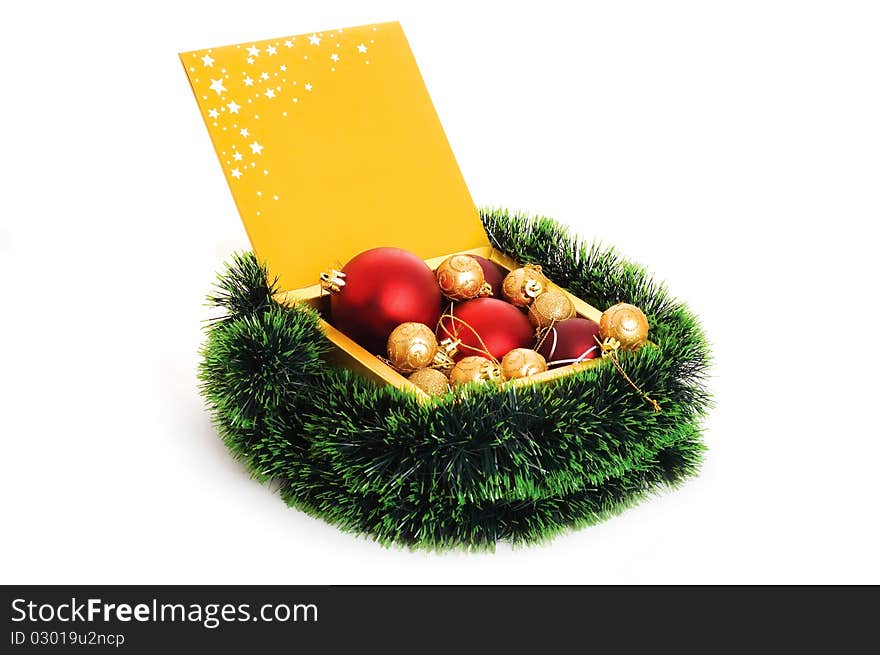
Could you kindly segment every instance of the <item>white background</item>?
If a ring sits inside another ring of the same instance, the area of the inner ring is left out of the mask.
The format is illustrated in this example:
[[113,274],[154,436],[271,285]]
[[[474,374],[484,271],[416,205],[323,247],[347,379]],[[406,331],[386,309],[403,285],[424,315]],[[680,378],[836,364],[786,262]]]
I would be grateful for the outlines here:
[[[880,582],[876,469],[880,458],[876,223],[880,215],[880,16],[875,2],[679,2],[230,2],[16,3],[5,8],[0,33],[0,404],[2,411],[0,583],[197,583]],[[433,554],[381,548],[287,507],[228,456],[203,410],[195,375],[205,292],[230,252],[248,244],[176,53],[182,50],[392,19],[401,19],[476,202],[544,212],[646,264],[702,317],[716,357],[711,384],[718,405],[706,425],[707,459],[700,477],[597,527],[561,536],[549,545],[484,554]]]

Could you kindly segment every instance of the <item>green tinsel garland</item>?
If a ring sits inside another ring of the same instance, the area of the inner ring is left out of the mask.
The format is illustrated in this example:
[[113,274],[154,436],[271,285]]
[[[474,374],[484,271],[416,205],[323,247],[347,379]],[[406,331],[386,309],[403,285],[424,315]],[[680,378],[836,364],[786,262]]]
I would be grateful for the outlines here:
[[551,219],[486,210],[481,217],[493,245],[522,263],[539,263],[552,280],[601,310],[622,300],[645,310],[651,326],[651,340],[659,346],[620,356],[628,375],[663,406],[656,414],[609,363],[549,383],[500,389],[486,384],[422,405],[411,395],[327,365],[321,358],[329,348],[314,311],[306,306],[283,307],[272,301],[273,286],[252,254],[236,255],[209,301],[226,312],[209,324],[200,372],[203,392],[223,440],[259,480],[277,482],[285,502],[352,532],[370,535],[382,543],[433,548],[491,548],[497,541],[536,542],[566,529],[594,524],[695,473],[701,460],[700,423],[711,402],[703,384],[710,352],[696,318],[640,267],[618,257],[614,251],[587,245]]

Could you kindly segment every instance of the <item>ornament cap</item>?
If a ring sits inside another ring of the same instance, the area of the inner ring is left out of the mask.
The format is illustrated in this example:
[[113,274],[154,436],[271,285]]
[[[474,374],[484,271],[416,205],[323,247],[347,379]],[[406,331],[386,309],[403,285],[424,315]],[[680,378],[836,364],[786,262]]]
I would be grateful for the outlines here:
[[346,275],[344,272],[335,269],[331,269],[323,272],[319,275],[320,285],[323,291],[333,293],[339,293],[346,283],[345,281]]

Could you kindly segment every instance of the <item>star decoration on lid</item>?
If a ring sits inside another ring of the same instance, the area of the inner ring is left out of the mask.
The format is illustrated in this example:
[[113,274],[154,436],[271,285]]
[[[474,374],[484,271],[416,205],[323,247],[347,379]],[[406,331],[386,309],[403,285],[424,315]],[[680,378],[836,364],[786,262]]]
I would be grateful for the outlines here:
[[[276,207],[289,201],[285,194],[278,195],[276,166],[279,157],[285,158],[285,148],[278,148],[276,142],[279,126],[274,121],[286,121],[290,126],[294,116],[310,121],[310,106],[318,108],[335,94],[357,71],[341,62],[370,63],[365,56],[375,43],[365,31],[356,36],[335,30],[296,37],[288,37],[187,53],[185,66],[202,109],[206,124],[220,156],[220,161],[230,185],[240,192],[254,193],[257,180],[272,184],[261,193],[264,199],[277,201]],[[265,218],[271,215],[265,204],[260,207]],[[318,57],[312,56],[311,46],[318,46]],[[262,55],[262,65],[256,64]],[[219,80],[211,78],[217,72]],[[324,65],[315,67],[320,60]],[[331,94],[322,98],[328,90]]]

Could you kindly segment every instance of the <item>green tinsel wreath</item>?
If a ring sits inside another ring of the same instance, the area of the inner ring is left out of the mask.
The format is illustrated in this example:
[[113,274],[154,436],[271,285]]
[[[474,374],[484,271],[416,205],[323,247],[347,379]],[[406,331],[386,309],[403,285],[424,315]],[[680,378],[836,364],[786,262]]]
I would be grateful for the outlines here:
[[286,503],[349,531],[372,536],[382,543],[433,548],[490,548],[501,539],[521,544],[538,541],[570,528],[594,524],[697,472],[704,448],[700,438],[700,423],[711,402],[704,385],[710,350],[696,318],[640,267],[619,257],[614,251],[586,244],[551,219],[485,210],[481,215],[492,245],[523,263],[539,263],[551,279],[600,310],[622,300],[640,306],[650,319],[652,347],[620,356],[628,375],[663,406],[656,414],[609,363],[549,383],[500,389],[486,384],[423,405],[410,394],[330,366],[321,358],[329,348],[313,310],[307,306],[285,307],[274,302],[265,270],[250,253],[235,256],[208,300],[225,313],[209,323],[200,371],[203,393],[223,441],[259,480],[276,482]]

